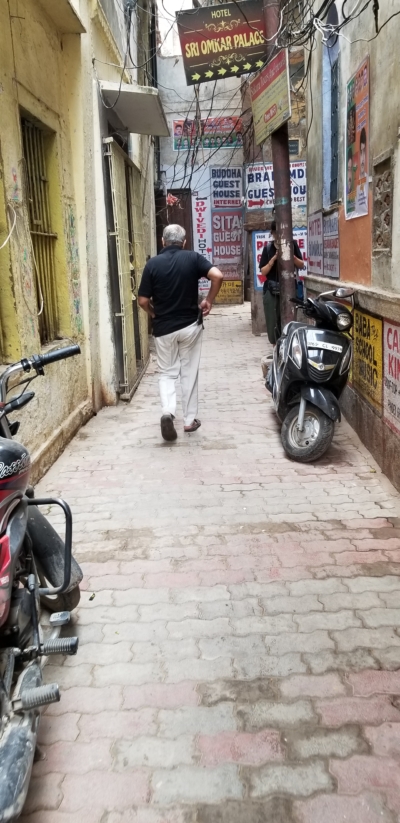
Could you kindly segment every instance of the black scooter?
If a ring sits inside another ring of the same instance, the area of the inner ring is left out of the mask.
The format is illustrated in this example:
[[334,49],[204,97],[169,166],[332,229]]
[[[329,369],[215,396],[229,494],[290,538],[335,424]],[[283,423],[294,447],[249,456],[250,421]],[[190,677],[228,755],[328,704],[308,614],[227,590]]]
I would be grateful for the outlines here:
[[300,462],[310,462],[322,456],[330,446],[333,436],[335,422],[342,419],[338,400],[346,385],[352,356],[352,344],[349,333],[353,323],[353,313],[343,304],[326,298],[352,298],[353,290],[343,288],[339,289],[321,294],[316,298],[307,298],[302,302],[293,300],[306,316],[313,319],[314,325],[293,321],[285,326],[275,348],[273,357],[266,379],[266,387],[272,394],[276,412],[282,424],[281,437],[283,448],[289,457]]
[[[19,429],[19,422],[7,419],[9,414],[20,409],[32,400],[34,393],[26,390],[28,384],[36,377],[44,374],[44,366],[80,353],[79,346],[72,346],[24,359],[6,369],[0,377],[0,823],[8,823],[18,818],[25,802],[34,758],[41,707],[61,699],[57,683],[43,685],[42,670],[48,655],[57,654],[75,655],[78,650],[78,637],[59,638],[61,627],[69,621],[71,609],[77,605],[80,597],[79,585],[83,573],[72,556],[72,516],[68,504],[61,499],[35,498],[33,488],[29,486],[30,456],[26,448],[12,439]],[[66,517],[65,544],[40,511],[39,506],[60,505]],[[22,393],[7,400],[8,387],[11,383],[13,389],[22,384]],[[41,612],[41,605],[51,612],[49,621],[45,621]]]

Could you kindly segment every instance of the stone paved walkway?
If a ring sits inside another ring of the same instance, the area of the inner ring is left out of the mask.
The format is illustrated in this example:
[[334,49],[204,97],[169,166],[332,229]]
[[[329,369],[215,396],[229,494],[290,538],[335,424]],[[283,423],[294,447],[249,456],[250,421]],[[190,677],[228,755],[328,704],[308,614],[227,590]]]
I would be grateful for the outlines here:
[[400,498],[346,423],[339,426],[329,455],[316,465],[304,466],[288,461],[283,454],[277,423],[261,377],[260,361],[267,339],[251,336],[248,306],[243,309],[218,309],[207,322],[202,370],[202,428],[194,435],[183,435],[181,418],[177,444],[167,445],[160,440],[157,380],[153,363],[130,404],[104,410],[82,430],[40,484],[39,491],[62,494],[71,503],[75,518],[75,547],[85,573],[85,589],[74,625],[81,643],[77,658],[53,660],[45,675],[62,686],[62,702],[48,708],[41,721],[40,738],[45,758],[36,764],[22,823],[379,823],[400,821]]

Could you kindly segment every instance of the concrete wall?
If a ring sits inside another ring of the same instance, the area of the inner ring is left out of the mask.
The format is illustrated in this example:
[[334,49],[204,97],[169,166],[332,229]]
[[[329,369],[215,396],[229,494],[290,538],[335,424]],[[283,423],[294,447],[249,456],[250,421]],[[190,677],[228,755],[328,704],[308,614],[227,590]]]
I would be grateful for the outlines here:
[[[38,379],[35,384],[36,396],[27,410],[21,412],[21,438],[35,454],[43,452],[43,443],[47,444],[45,464],[91,413],[85,357],[85,337],[80,270],[80,251],[77,224],[78,207],[73,184],[73,151],[71,143],[70,117],[61,38],[38,4],[21,0],[18,4],[18,16],[9,15],[9,4],[2,3],[0,7],[0,50],[2,71],[0,139],[2,188],[10,225],[15,214],[16,226],[9,243],[1,252],[1,304],[3,347],[3,361],[9,362],[41,350],[38,327],[35,266],[31,246],[20,121],[21,112],[27,113],[51,131],[51,147],[47,161],[52,211],[52,230],[57,233],[56,250],[57,293],[61,336],[81,344],[84,355],[48,367],[46,377]],[[61,343],[55,340],[49,348],[57,348]]]
[[[357,310],[374,329],[374,340],[366,340],[370,346],[359,350],[371,352],[371,362],[361,362],[358,356],[354,359],[351,382],[343,397],[343,409],[352,425],[392,481],[400,489],[400,353],[397,342],[400,331],[400,191],[399,156],[400,97],[397,92],[400,63],[398,44],[400,32],[400,19],[395,16],[376,38],[373,15],[367,10],[345,27],[337,45],[339,52],[339,202],[336,206],[339,213],[340,281],[354,287]],[[369,215],[346,220],[343,202],[345,194],[345,172],[346,84],[367,55],[370,63],[369,172]],[[311,80],[308,93],[308,109],[310,128],[307,159],[308,164],[309,212],[317,211],[328,205],[322,194],[323,179],[329,175],[329,170],[322,165],[327,153],[323,148],[330,136],[330,123],[324,115],[321,97],[321,72],[324,64],[323,49],[318,35],[318,44],[313,54]],[[374,236],[379,213],[377,202],[375,183],[382,168],[389,170],[388,213],[391,218],[391,230],[384,248],[378,249]],[[308,288],[316,292],[332,287],[332,280],[311,275],[308,279]],[[394,13],[392,0],[382,0],[379,9],[380,27]],[[363,378],[364,365],[374,374],[373,390]],[[360,341],[360,331],[355,328],[355,351]],[[321,134],[321,124],[325,120],[325,134]],[[312,97],[313,119],[310,123]]]
[[[5,240],[15,215],[16,225],[10,240],[0,253],[0,363],[5,364],[42,350],[39,336],[36,297],[36,277],[30,237],[28,204],[24,178],[24,165],[20,121],[21,111],[28,114],[54,133],[49,161],[50,165],[52,228],[58,235],[56,244],[57,294],[60,322],[60,336],[66,342],[79,342],[82,356],[47,367],[45,377],[35,382],[36,399],[19,415],[21,422],[20,437],[34,456],[36,476],[43,474],[78,428],[95,410],[118,401],[118,388],[107,238],[106,195],[102,138],[108,136],[110,129],[120,133],[121,124],[114,111],[105,109],[99,91],[99,80],[120,81],[126,45],[126,30],[122,4],[101,0],[72,0],[86,30],[84,34],[60,33],[55,9],[50,20],[39,0],[11,0],[0,4],[0,104],[0,245]],[[125,134],[127,151],[141,173],[142,235],[140,247],[143,261],[155,251],[154,198],[154,138]],[[138,18],[132,14],[131,56],[137,63]],[[146,317],[140,318],[146,358],[148,354]],[[123,82],[136,82],[137,70],[126,68]],[[56,339],[45,351],[63,345]]]

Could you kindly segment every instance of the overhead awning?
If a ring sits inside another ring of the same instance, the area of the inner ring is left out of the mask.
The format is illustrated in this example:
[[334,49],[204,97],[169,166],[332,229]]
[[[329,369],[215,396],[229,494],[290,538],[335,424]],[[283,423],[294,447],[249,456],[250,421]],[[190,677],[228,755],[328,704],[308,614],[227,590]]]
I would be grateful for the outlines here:
[[59,32],[63,34],[81,34],[87,32],[79,16],[75,10],[70,0],[40,0],[40,4],[54,24]]
[[100,87],[102,96],[113,109],[115,113],[125,128],[132,133],[159,136],[169,136],[170,133],[160,98],[157,90],[151,87],[145,87],[132,84],[121,84],[112,82],[100,81]]

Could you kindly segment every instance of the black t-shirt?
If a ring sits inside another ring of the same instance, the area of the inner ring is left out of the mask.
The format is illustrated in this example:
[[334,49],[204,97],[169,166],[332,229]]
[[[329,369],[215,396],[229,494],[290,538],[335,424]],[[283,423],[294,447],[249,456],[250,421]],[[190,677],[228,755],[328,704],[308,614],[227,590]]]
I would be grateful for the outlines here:
[[[276,248],[274,242],[269,242],[263,249],[259,265],[260,271],[274,256],[276,252]],[[275,261],[263,285],[263,293],[267,292],[267,285],[268,281],[278,281],[279,277],[277,261]],[[293,239],[293,248],[294,256],[299,259],[303,259],[297,242]]]
[[155,317],[152,322],[153,326],[153,333],[155,337],[163,336],[195,323],[198,317],[198,282],[200,278],[206,277],[213,264],[208,261],[201,255],[192,251],[187,251],[176,245],[164,247],[158,255],[150,259],[144,268],[138,294],[147,298],[151,298],[154,307]]

